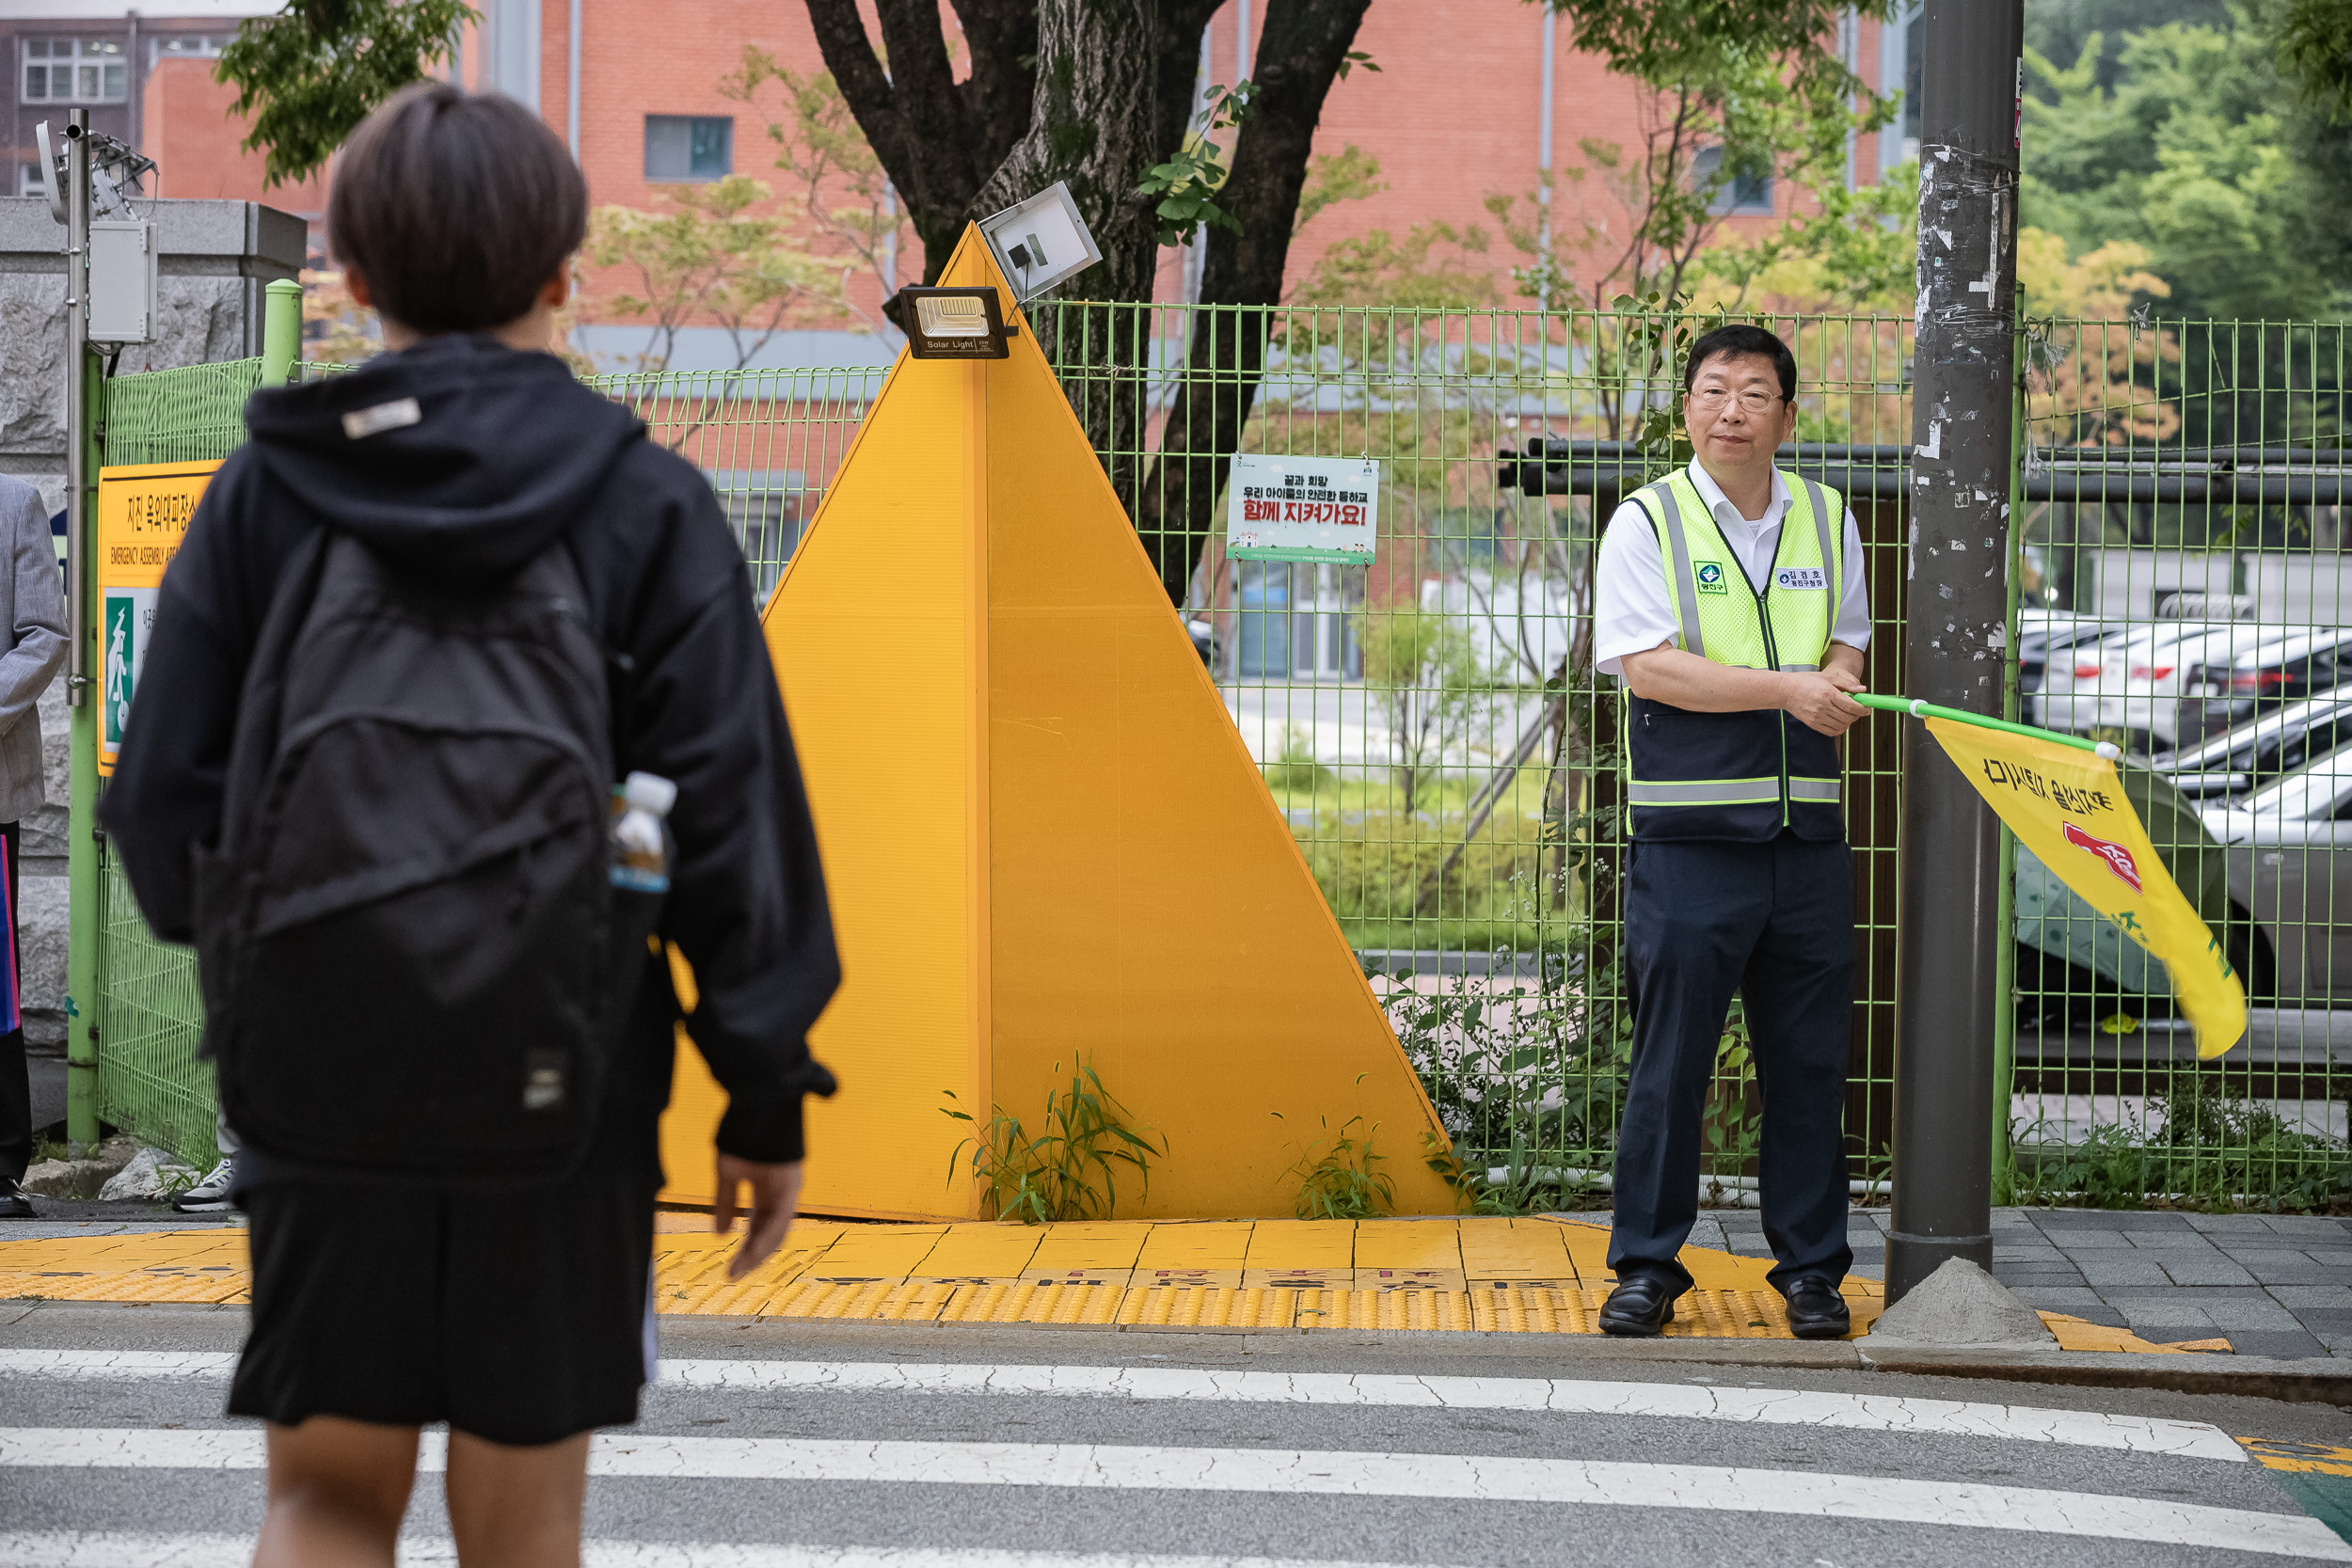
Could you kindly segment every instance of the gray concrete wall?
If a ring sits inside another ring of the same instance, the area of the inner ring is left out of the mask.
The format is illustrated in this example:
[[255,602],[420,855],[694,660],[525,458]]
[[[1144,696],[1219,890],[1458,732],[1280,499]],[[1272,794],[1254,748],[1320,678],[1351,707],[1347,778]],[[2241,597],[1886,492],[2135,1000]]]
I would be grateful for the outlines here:
[[[135,203],[159,227],[159,309],[157,341],[125,348],[114,367],[119,374],[251,356],[260,353],[264,285],[296,276],[305,260],[306,225],[294,215],[251,202],[161,199]],[[64,504],[64,389],[63,231],[40,198],[0,198],[0,468],[36,483],[52,513]],[[26,1033],[36,1050],[63,1050],[67,952],[67,712],[61,676],[39,703],[49,802],[22,824],[21,937]]]
[[[300,217],[252,202],[156,199],[135,204],[159,227],[159,330],[156,341],[124,348],[114,369],[119,374],[245,357],[260,353],[262,290],[270,280],[294,277],[304,263],[307,230]],[[0,198],[0,469],[32,480],[53,510],[61,505],[65,443],[63,430],[63,234],[41,198]]]

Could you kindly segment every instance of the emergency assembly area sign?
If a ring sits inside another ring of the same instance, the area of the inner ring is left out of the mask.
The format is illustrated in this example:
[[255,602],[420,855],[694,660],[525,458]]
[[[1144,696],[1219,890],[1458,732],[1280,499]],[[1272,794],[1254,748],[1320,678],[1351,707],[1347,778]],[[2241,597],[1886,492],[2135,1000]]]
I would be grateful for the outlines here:
[[1377,461],[1248,454],[1234,456],[1228,486],[1228,555],[1245,561],[1311,562],[1369,565],[1375,557],[1379,468]]
[[163,576],[182,541],[206,483],[221,465],[215,462],[102,467],[98,486],[95,575],[102,705],[99,720],[98,771],[110,776],[119,752],[124,724],[141,671]]

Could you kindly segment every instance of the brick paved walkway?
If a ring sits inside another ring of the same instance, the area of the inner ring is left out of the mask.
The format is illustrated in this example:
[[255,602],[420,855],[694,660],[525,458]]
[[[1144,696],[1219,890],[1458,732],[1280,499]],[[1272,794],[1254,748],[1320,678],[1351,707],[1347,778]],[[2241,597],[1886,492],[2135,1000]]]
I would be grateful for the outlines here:
[[[2352,1355],[2352,1221],[2322,1217],[2099,1211],[2000,1209],[1994,1211],[1994,1275],[2033,1307],[2129,1330],[2147,1339],[2167,1344],[2225,1336],[2239,1354],[2282,1357]],[[1691,1243],[1756,1258],[1770,1258],[1758,1212],[1752,1210],[1708,1210]],[[1848,1223],[1859,1275],[1883,1280],[1887,1211],[1854,1211]]]

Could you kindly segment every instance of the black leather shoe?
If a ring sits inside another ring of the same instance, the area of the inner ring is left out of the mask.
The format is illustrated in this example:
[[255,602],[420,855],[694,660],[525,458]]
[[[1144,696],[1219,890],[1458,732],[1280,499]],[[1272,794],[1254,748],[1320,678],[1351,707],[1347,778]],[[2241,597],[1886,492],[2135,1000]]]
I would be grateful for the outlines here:
[[1794,1337],[1803,1339],[1843,1338],[1851,1330],[1850,1311],[1833,1283],[1820,1276],[1804,1276],[1793,1281],[1785,1293],[1789,1325]]
[[1605,1334],[1622,1337],[1656,1337],[1674,1317],[1674,1301],[1682,1291],[1662,1275],[1644,1274],[1620,1281],[1599,1312],[1599,1325]]
[[15,1219],[20,1218],[27,1219],[36,1217],[35,1210],[29,1198],[14,1179],[0,1177],[0,1218]]

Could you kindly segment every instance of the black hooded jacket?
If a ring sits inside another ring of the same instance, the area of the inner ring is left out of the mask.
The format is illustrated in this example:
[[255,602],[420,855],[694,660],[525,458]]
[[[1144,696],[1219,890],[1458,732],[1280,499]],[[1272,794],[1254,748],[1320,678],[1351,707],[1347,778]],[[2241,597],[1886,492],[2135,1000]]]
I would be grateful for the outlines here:
[[[810,1059],[806,1037],[840,976],[813,825],[740,552],[709,485],[691,465],[652,442],[635,415],[578,383],[555,356],[510,349],[485,336],[442,336],[344,375],[253,396],[246,413],[251,438],[214,476],[165,578],[120,754],[99,815],[153,929],[167,941],[192,941],[191,849],[216,837],[240,691],[278,581],[304,536],[324,525],[344,529],[388,558],[453,578],[490,579],[514,572],[568,529],[595,626],[636,669],[632,733],[614,741],[629,766],[675,780],[676,859],[662,929],[691,963],[699,994],[688,1029],[730,1100],[717,1140],[725,1152],[763,1163],[801,1159],[803,1093],[829,1082]],[[651,962],[605,1105],[596,1159],[653,1162],[657,1116],[668,1100],[675,1000],[666,965]],[[422,417],[414,424],[352,438],[342,416],[413,396]]]

